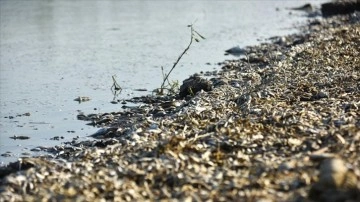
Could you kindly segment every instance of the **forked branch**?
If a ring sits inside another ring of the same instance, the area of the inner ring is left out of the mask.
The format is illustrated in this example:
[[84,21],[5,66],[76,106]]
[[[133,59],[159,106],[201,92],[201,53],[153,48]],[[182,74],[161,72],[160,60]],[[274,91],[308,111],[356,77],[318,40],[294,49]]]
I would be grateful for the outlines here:
[[165,88],[165,82],[168,81],[168,78],[171,73],[175,68],[181,59],[186,53],[190,48],[190,47],[195,39],[196,42],[199,42],[199,36],[201,39],[205,39],[205,37],[204,37],[198,33],[198,32],[194,30],[193,25],[193,24],[187,26],[190,27],[191,34],[191,38],[189,43],[188,45],[181,54],[176,61],[168,73],[169,74],[165,74],[165,78],[164,76],[163,81],[161,86],[160,93],[163,93],[163,89]]

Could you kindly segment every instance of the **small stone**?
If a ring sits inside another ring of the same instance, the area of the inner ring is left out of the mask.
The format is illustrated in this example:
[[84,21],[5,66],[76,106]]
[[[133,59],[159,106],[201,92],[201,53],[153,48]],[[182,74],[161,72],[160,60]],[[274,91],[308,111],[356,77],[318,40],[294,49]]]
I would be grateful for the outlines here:
[[185,96],[190,95],[192,96],[196,94],[198,92],[202,90],[206,91],[210,91],[212,90],[212,86],[210,82],[207,80],[200,77],[195,76],[191,76],[191,77],[183,81],[183,83],[180,87],[179,97],[187,97]]
[[323,161],[320,167],[320,172],[319,183],[326,187],[337,188],[341,187],[344,182],[345,176],[348,169],[347,168],[343,160],[335,158],[331,158],[333,159],[328,159]]

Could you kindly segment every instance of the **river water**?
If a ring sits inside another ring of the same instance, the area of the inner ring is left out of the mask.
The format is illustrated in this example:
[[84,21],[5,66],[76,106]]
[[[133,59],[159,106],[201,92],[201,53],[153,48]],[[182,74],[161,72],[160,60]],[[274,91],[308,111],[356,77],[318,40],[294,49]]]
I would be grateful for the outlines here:
[[[306,21],[305,13],[293,12],[285,8],[300,6],[310,1],[293,1],[273,0],[251,1],[120,1],[113,0],[103,1],[85,1],[50,0],[44,1],[0,0],[0,145],[0,166],[21,157],[41,154],[29,150],[38,146],[54,146],[78,136],[84,140],[98,129],[87,125],[82,121],[77,121],[76,116],[79,112],[94,113],[117,111],[121,110],[121,104],[110,104],[114,97],[110,89],[113,82],[111,77],[115,75],[123,90],[118,99],[125,99],[140,95],[150,94],[153,89],[160,87],[162,79],[161,67],[168,71],[190,41],[190,31],[187,25],[193,23],[196,30],[207,39],[194,44],[180,62],[169,79],[181,81],[196,72],[219,70],[218,62],[237,57],[224,55],[224,50],[237,45],[241,47],[257,44],[272,36],[297,32],[293,27]],[[73,100],[79,96],[89,96],[91,101],[79,103]],[[11,139],[14,135],[31,137],[25,140]],[[145,92],[134,91],[139,88],[147,88]],[[64,137],[59,140],[51,140],[54,136]],[[322,1],[313,1],[316,6]]]

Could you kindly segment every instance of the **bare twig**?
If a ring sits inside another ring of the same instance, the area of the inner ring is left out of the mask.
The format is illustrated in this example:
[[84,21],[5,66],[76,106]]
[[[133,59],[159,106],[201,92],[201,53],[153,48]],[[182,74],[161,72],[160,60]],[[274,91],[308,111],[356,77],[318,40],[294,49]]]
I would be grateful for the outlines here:
[[117,96],[118,95],[121,93],[122,89],[121,87],[117,82],[115,78],[115,75],[112,76],[113,81],[113,85],[111,87],[111,92],[112,90],[114,97],[113,99],[114,101]]
[[113,85],[111,86],[111,90],[113,87],[115,91],[121,91],[122,89],[120,85],[119,85],[115,79],[115,75],[112,76],[113,81]]
[[163,76],[166,76],[163,79],[163,81],[160,90],[160,94],[163,94],[163,89],[165,89],[165,82],[168,81],[169,86],[170,84],[168,78],[169,76],[181,59],[190,48],[190,47],[195,39],[196,42],[199,42],[199,38],[198,40],[197,36],[201,38],[201,39],[205,39],[205,37],[204,37],[198,33],[198,32],[194,30],[193,25],[193,24],[187,26],[190,27],[191,31],[191,37],[190,41],[188,45],[178,58],[170,70],[169,73],[165,74],[163,72]]

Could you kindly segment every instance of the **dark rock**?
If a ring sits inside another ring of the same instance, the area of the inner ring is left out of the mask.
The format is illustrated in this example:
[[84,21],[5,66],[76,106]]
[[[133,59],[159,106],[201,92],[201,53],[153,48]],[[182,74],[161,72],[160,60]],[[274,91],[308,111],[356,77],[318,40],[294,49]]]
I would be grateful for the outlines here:
[[194,95],[198,92],[202,90],[207,91],[211,91],[212,89],[212,87],[211,82],[210,82],[207,80],[200,77],[195,76],[191,76],[191,77],[183,81],[183,83],[180,87],[180,89],[179,96],[183,98],[189,95],[193,96]]
[[341,15],[354,13],[356,11],[360,11],[360,1],[346,1],[344,2],[335,2],[325,3],[321,5],[321,10],[323,17],[330,17],[336,15]]

